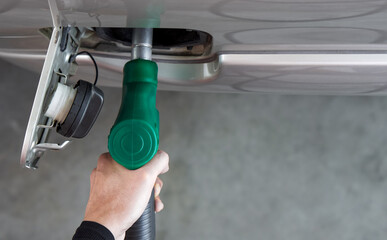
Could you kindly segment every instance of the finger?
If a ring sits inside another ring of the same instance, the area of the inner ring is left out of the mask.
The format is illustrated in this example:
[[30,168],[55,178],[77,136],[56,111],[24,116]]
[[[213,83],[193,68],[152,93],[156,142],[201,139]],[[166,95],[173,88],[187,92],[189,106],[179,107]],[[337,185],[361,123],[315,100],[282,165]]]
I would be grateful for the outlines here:
[[164,206],[163,202],[161,201],[160,197],[156,197],[155,200],[155,212],[161,212],[159,211],[163,210]]
[[163,186],[163,183],[161,179],[159,178],[157,178],[155,183],[154,188],[155,197],[159,196],[160,193]]
[[157,176],[166,172],[169,170],[169,158],[168,154],[163,151],[159,150],[156,154],[152,159],[151,161],[146,164],[143,168],[149,171]]
[[155,183],[158,183],[162,189],[163,185],[163,182],[158,176]]

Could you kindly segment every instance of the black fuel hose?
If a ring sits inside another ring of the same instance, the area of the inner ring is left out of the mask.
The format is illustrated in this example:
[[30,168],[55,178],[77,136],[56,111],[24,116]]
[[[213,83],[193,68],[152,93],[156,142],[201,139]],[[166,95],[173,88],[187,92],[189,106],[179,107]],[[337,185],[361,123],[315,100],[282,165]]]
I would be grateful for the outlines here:
[[155,238],[155,219],[154,192],[153,190],[149,201],[146,208],[140,218],[126,231],[125,240],[154,240]]

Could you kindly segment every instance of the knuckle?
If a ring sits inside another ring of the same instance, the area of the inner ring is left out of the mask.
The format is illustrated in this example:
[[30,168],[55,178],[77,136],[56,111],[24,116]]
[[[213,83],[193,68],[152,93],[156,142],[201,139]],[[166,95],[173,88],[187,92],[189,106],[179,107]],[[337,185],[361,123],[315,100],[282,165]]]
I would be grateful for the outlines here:
[[110,154],[107,152],[103,153],[100,155],[100,158],[106,159],[109,158]]
[[151,182],[153,181],[154,183],[154,178],[153,174],[149,171],[148,171],[145,169],[138,169],[138,174],[141,181],[145,182],[149,183],[147,182]]
[[161,151],[161,157],[167,160],[168,162],[169,159],[169,157],[168,153],[164,152],[166,151]]
[[160,150],[159,155],[160,153],[160,160],[162,160],[164,164],[168,164],[169,162],[169,157],[168,153],[164,152],[165,151]]
[[105,153],[101,154],[98,160],[97,164],[97,168],[103,168],[108,162],[110,158],[110,154],[108,153]]

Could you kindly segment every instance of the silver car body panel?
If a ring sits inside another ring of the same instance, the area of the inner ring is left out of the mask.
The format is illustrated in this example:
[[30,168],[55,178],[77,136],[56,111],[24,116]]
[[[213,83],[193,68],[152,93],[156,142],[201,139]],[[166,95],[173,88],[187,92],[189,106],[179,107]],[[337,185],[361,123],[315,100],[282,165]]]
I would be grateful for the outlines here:
[[[358,95],[387,95],[387,77],[387,1],[377,0],[362,1],[350,0],[333,1],[321,0],[278,0],[269,1],[235,0],[218,1],[210,0],[190,1],[186,0],[142,1],[111,0],[107,1],[91,0],[56,0],[61,15],[57,20],[62,25],[70,25],[89,27],[137,27],[136,19],[160,16],[160,28],[175,28],[200,30],[211,34],[213,38],[212,54],[196,57],[187,57],[155,55],[154,60],[158,62],[160,89],[169,90],[211,92],[247,92],[311,94]],[[0,3],[0,57],[6,60],[38,72],[41,70],[49,41],[36,31],[40,28],[53,26],[47,1],[38,0],[6,0]],[[130,56],[124,53],[94,52],[101,72],[100,84],[119,87],[121,83],[121,69]],[[80,57],[79,62],[85,66],[79,68],[79,77],[92,80],[93,68],[87,57]]]

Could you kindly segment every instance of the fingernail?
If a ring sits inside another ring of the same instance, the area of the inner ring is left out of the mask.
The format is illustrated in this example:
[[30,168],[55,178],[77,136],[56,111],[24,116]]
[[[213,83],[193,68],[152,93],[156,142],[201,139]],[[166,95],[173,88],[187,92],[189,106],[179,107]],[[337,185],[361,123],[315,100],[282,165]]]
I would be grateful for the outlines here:
[[156,209],[156,211],[157,213],[162,211],[164,209],[164,205],[160,200],[158,204],[158,209]]
[[157,185],[156,183],[154,188],[156,189],[154,189],[155,193],[155,196],[158,196],[160,194],[161,188],[160,184],[157,183]]

